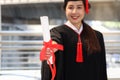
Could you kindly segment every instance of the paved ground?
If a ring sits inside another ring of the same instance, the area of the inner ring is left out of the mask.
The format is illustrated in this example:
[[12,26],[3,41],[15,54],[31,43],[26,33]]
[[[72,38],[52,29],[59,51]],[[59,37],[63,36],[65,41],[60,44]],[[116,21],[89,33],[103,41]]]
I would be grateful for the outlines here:
[[[5,70],[7,71],[4,70],[2,71],[0,71],[0,80],[42,80],[40,79],[41,77],[40,70]],[[110,68],[107,70],[108,74],[109,80],[120,80],[120,68]]]
[[40,74],[40,70],[11,70],[7,71],[3,70],[5,71],[0,71],[0,80],[40,80],[41,75]]

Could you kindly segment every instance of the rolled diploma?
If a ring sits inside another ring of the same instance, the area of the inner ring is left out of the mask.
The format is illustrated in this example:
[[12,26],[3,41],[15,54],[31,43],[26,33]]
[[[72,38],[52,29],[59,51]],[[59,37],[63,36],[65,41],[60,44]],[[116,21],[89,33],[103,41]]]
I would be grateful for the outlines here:
[[43,16],[41,17],[40,17],[42,29],[43,29],[43,39],[45,42],[49,42],[51,38],[50,37],[50,33],[49,26],[48,17],[47,16]]
[[[42,29],[43,29],[43,41],[48,42],[49,42],[51,38],[50,37],[50,33],[49,26],[48,17],[47,16],[43,16],[41,17],[40,17]],[[52,55],[49,59],[50,63],[53,64],[52,59]]]

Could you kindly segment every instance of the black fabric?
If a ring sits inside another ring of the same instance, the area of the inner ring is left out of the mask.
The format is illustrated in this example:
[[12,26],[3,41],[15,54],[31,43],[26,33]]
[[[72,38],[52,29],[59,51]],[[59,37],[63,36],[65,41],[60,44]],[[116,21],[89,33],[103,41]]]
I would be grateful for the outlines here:
[[48,63],[47,65],[47,61],[43,61],[42,64],[41,68],[42,66],[41,71],[42,76],[41,80],[50,80],[51,78],[51,73]]
[[[101,49],[103,49],[99,52],[88,55],[86,48],[86,41],[84,41],[84,35],[83,37],[81,32],[81,37],[83,45],[83,56],[84,62],[82,63],[77,63],[76,60],[76,46],[78,38],[78,34],[70,28],[69,27],[65,25],[61,25],[61,26],[56,27],[51,30],[51,36],[52,40],[53,40],[59,43],[60,44],[64,45],[64,51],[58,51],[55,53],[56,57],[56,61],[57,73],[55,79],[56,80],[107,80],[106,64],[105,55],[105,48],[104,43],[103,36],[100,32],[96,31],[95,32],[98,39],[100,43]],[[50,73],[49,68],[45,60],[45,62],[42,63],[42,80],[50,80],[51,78],[51,71]],[[83,24],[83,29],[84,31],[85,27],[90,27],[84,23]]]

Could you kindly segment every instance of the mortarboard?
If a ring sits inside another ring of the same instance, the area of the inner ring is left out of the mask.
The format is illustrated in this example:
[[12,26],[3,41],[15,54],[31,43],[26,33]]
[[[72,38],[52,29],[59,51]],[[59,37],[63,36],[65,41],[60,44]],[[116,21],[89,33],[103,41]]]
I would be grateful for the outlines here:
[[[80,0],[83,1],[84,5],[85,5],[85,9],[86,13],[89,13],[90,4],[89,4],[88,0]],[[64,0],[64,5],[65,3],[64,8],[65,8],[67,4],[68,1],[80,1],[78,0]]]

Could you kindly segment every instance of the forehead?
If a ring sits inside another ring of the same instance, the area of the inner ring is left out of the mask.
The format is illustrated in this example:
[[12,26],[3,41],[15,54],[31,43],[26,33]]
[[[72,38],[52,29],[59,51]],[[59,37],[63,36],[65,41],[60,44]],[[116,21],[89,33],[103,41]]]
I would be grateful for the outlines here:
[[81,1],[69,1],[68,0],[67,5],[83,5],[83,1],[79,0]]

